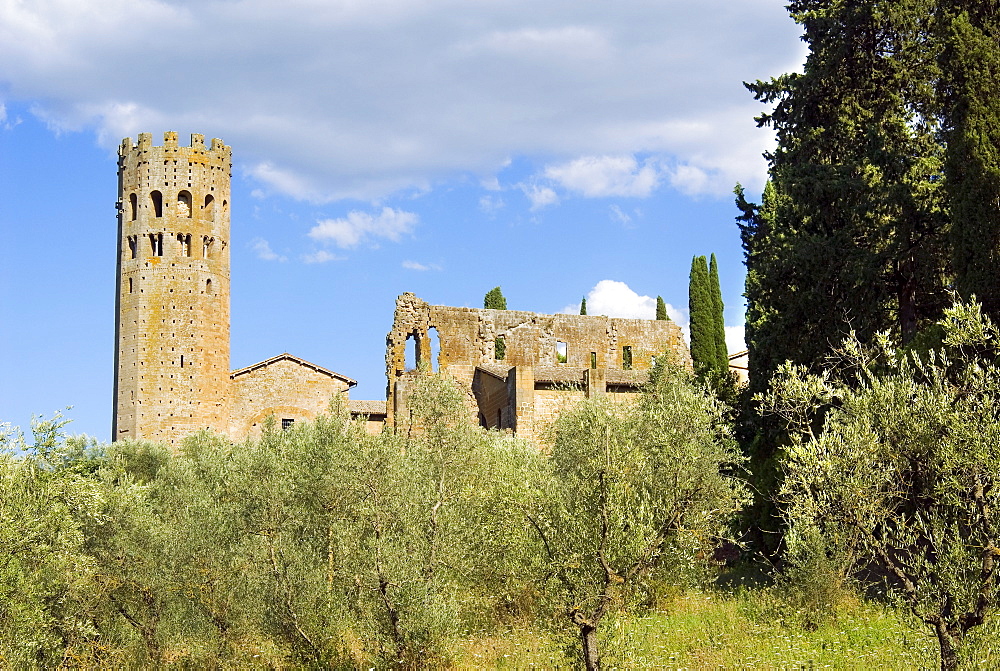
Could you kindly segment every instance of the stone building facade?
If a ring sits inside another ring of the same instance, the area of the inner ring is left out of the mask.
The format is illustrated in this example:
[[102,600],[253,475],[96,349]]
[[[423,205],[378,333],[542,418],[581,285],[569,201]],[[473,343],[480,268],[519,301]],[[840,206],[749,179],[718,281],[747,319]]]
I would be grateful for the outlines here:
[[[126,137],[119,147],[118,253],[115,402],[112,439],[148,439],[175,446],[186,435],[205,428],[237,440],[257,432],[269,415],[286,427],[297,421],[313,419],[327,408],[333,395],[340,393],[349,404],[348,391],[356,381],[286,353],[236,371],[230,371],[230,197],[231,149],[216,138],[206,147],[203,135],[193,134],[189,146],[179,146],[176,132],[166,132],[162,146],[154,146],[149,133],[140,134],[136,144]],[[378,408],[371,403],[364,407],[379,421]]]
[[386,368],[389,424],[400,426],[407,422],[406,395],[411,379],[423,371],[446,372],[466,391],[471,418],[488,428],[509,429],[525,437],[533,437],[568,404],[588,396],[605,395],[617,400],[627,399],[640,388],[657,356],[671,356],[684,365],[690,365],[690,355],[679,327],[671,321],[630,319],[430,305],[409,292],[397,298],[393,327],[387,338]]

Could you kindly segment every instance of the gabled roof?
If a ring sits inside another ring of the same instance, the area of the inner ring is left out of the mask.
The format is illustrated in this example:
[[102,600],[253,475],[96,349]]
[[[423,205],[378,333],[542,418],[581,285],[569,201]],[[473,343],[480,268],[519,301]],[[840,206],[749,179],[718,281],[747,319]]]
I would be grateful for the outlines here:
[[230,378],[235,379],[236,377],[276,363],[282,360],[288,360],[330,377],[339,379],[347,383],[349,387],[355,386],[357,381],[319,366],[301,358],[290,354],[286,352],[271,358],[231,372]]
[[383,415],[387,414],[387,401],[383,400],[360,400],[350,399],[348,402],[348,409],[351,414],[378,415]]

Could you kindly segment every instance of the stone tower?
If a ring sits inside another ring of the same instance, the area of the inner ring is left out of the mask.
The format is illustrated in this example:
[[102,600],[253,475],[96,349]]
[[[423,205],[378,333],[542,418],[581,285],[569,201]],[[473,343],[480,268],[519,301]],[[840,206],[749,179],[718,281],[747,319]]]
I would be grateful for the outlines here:
[[112,439],[148,439],[170,444],[199,429],[208,428],[222,434],[227,432],[230,367],[230,266],[229,257],[231,148],[214,138],[206,149],[203,135],[193,134],[189,147],[179,146],[176,132],[166,132],[163,146],[153,146],[150,133],[140,134],[136,145],[126,137],[119,148],[118,259],[115,406]]

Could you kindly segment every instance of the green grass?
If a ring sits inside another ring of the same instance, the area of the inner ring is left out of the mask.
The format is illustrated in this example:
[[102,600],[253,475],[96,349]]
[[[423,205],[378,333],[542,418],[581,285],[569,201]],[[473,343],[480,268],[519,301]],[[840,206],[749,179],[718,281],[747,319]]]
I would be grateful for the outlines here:
[[[604,622],[604,666],[609,669],[677,668],[682,669],[812,669],[826,668],[911,669],[938,667],[936,643],[930,635],[914,631],[891,608],[847,598],[818,628],[800,626],[796,614],[785,609],[768,588],[732,593],[690,591],[677,596],[645,616],[624,616]],[[573,660],[566,647],[576,642],[569,637],[525,626],[487,637],[470,637],[456,641],[450,656],[456,668],[499,668],[522,669],[574,668]]]

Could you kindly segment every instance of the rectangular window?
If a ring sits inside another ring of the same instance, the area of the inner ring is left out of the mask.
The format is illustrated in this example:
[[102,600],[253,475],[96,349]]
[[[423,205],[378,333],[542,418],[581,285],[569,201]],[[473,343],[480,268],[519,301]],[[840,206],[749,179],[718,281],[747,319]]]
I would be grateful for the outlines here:
[[597,353],[595,352],[591,352],[590,355],[590,365],[591,369],[596,369],[597,367]]
[[632,370],[632,347],[627,345],[622,347],[622,368],[625,370]]
[[282,418],[281,422],[281,426],[282,430],[286,430],[291,429],[294,423],[294,419],[288,418]]
[[556,341],[556,359],[558,363],[563,364],[567,363],[568,351],[567,343],[562,341]]

